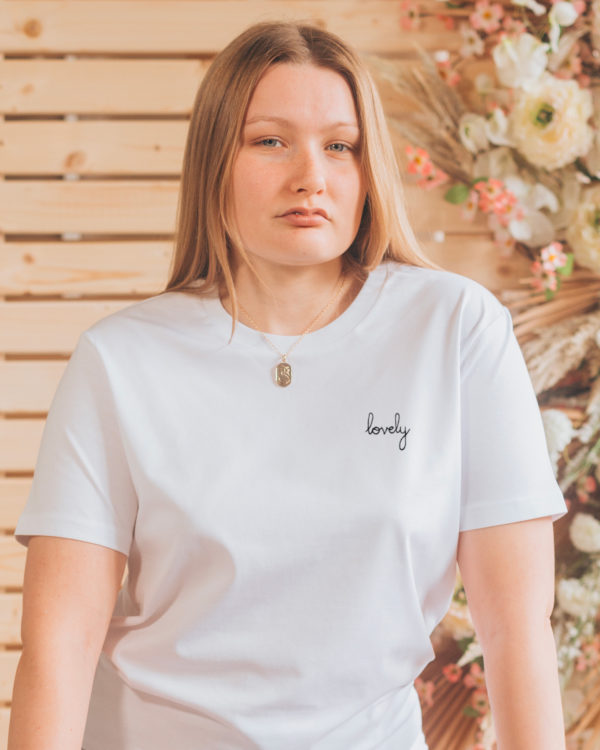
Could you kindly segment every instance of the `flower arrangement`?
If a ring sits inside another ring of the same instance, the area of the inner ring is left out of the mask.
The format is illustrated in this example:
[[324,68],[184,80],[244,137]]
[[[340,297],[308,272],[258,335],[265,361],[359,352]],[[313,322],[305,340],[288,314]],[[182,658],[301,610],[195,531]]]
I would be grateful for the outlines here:
[[[415,106],[401,118],[390,118],[391,124],[406,140],[406,170],[418,177],[417,184],[427,190],[446,184],[444,198],[459,207],[465,223],[483,213],[501,255],[509,256],[517,250],[531,260],[531,274],[519,299],[520,312],[536,306],[540,309],[525,316],[530,324],[520,331],[524,335],[539,323],[559,321],[565,314],[593,308],[600,290],[600,0],[514,0],[511,5],[482,0],[444,2],[444,13],[436,14],[443,27],[458,32],[460,43],[456,53],[441,49],[430,55],[416,45],[421,64],[413,66],[372,57],[373,68]],[[424,15],[417,0],[403,0],[401,7],[403,29],[420,28]],[[558,294],[564,284],[570,293]]]
[[[459,33],[457,51],[439,50],[429,55],[416,45],[419,65],[371,57],[372,68],[413,106],[400,118],[390,117],[390,124],[405,139],[405,169],[424,191],[442,187],[445,200],[455,205],[465,223],[483,216],[500,254],[507,257],[518,251],[530,260],[530,274],[518,289],[506,290],[501,295],[510,310],[542,411],[550,459],[570,512],[557,523],[556,607],[552,615],[569,747],[575,748],[586,735],[600,749],[600,0],[514,0],[510,3],[446,1],[437,17],[443,28]],[[433,634],[434,645],[446,644],[444,666],[431,680],[423,676],[415,682],[425,713],[453,691],[462,696],[462,713],[476,720],[470,750],[492,750],[496,747],[485,683],[484,664],[459,575],[448,614]],[[426,14],[415,0],[403,0],[401,26],[407,30],[419,28]],[[446,749],[466,747],[450,735],[440,743]]]

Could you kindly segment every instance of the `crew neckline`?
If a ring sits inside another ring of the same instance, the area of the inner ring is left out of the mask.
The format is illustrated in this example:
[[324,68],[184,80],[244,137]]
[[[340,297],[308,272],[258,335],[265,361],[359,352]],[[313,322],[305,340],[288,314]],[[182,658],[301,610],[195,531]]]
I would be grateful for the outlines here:
[[[354,299],[342,314],[326,325],[307,334],[303,340],[301,348],[305,351],[316,346],[327,344],[346,335],[360,323],[374,304],[387,278],[389,271],[385,262],[370,272],[363,285]],[[232,317],[224,307],[218,295],[202,298],[206,311],[219,333],[228,341],[231,335]],[[261,332],[242,323],[238,320],[235,327],[232,343],[255,347],[258,342],[264,346],[264,340]],[[265,334],[281,351],[287,351],[292,344],[299,339],[300,334],[290,335],[265,333]]]

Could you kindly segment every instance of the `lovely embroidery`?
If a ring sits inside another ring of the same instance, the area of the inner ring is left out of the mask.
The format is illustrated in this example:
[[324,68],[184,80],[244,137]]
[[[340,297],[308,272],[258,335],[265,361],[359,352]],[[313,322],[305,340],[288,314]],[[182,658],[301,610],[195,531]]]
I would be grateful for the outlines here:
[[396,434],[400,436],[398,447],[401,451],[405,450],[407,441],[407,436],[410,431],[410,428],[401,425],[401,419],[400,415],[397,411],[394,416],[394,425],[385,426],[375,425],[374,420],[375,418],[373,412],[368,412],[366,432],[370,435],[389,434]]

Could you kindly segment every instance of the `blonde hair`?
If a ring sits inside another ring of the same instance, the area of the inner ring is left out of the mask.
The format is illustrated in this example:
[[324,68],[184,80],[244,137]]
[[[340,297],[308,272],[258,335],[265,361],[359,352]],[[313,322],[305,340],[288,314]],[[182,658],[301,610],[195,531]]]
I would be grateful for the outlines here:
[[358,55],[336,35],[313,26],[292,22],[264,22],[253,25],[237,37],[215,57],[200,85],[195,98],[185,147],[176,221],[175,244],[167,283],[162,293],[175,290],[205,292],[225,287],[232,303],[234,324],[238,315],[232,265],[235,252],[248,261],[231,215],[230,189],[233,167],[249,102],[259,81],[268,68],[278,63],[311,64],[333,70],[343,76],[352,92],[361,134],[360,156],[367,196],[357,235],[343,257],[347,267],[362,279],[383,260],[391,259],[411,265],[438,268],[436,264],[426,258],[420,247],[407,217],[400,175],[380,99],[368,70]]

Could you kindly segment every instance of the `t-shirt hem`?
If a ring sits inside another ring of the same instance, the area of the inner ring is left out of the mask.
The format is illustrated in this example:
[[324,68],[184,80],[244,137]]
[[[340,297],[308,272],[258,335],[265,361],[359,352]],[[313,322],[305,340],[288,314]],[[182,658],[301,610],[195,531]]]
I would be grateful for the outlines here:
[[482,504],[472,506],[462,514],[460,523],[459,531],[463,531],[528,520],[542,517],[551,516],[553,523],[569,511],[561,495],[561,499],[548,504],[548,497],[539,497],[527,499],[519,499],[511,502],[494,505]]
[[34,518],[29,519],[23,514],[19,520],[14,535],[17,542],[27,547],[31,536],[37,535],[46,536],[53,536],[78,540],[92,543],[107,547],[129,556],[130,542],[120,538],[116,535],[114,527],[101,525],[96,522],[89,524],[60,516],[36,513]]

